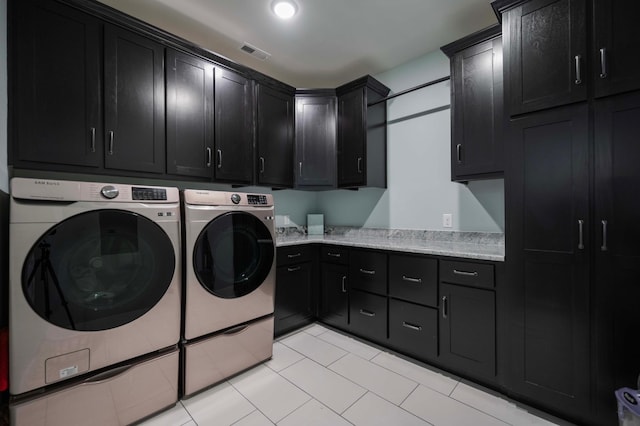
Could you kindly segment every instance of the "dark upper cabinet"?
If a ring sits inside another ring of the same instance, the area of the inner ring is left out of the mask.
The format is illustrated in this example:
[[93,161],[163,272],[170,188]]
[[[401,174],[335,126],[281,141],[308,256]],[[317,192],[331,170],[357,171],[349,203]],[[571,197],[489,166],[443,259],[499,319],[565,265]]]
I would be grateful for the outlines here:
[[583,103],[531,114],[511,121],[505,185],[506,195],[506,265],[509,283],[501,291],[507,301],[504,314],[507,322],[508,357],[506,383],[511,390],[550,409],[584,421],[589,419],[591,361],[590,350],[590,277],[589,252],[593,239],[590,232],[588,107]]
[[210,62],[197,57],[167,48],[166,57],[166,125],[167,173],[172,174],[191,177],[212,178],[213,174],[214,126],[214,65]]
[[640,298],[640,286],[638,282],[640,270],[640,223],[638,216],[640,201],[635,190],[640,180],[638,136],[640,132],[640,91],[599,100],[595,104],[595,207],[593,248],[595,252],[595,298],[598,302],[595,306],[596,325],[595,339],[598,348],[597,361],[593,370],[597,372],[596,383],[597,404],[599,424],[617,425],[616,404],[613,392],[622,387],[634,387],[639,373],[640,345],[637,337],[638,302]]
[[165,169],[165,103],[164,48],[160,44],[122,28],[105,24],[104,44],[105,54],[104,64],[105,118],[105,168],[139,172],[164,173]]
[[451,99],[452,103],[451,181],[464,181],[502,176],[503,172],[503,81],[501,28],[497,24],[441,48],[451,58]]
[[323,189],[328,189],[336,187],[336,96],[328,91],[306,91],[295,96],[295,158],[294,171],[296,188]]
[[43,163],[90,168],[101,167],[103,158],[102,93],[101,77],[102,57],[102,24],[96,18],[57,3],[41,1],[9,2],[10,28],[9,38],[11,57],[9,62],[11,138],[9,162],[17,167],[43,168]]
[[214,166],[214,180],[239,184],[251,184],[253,180],[253,125],[252,102],[252,82],[238,73],[222,68],[215,68],[215,139]]
[[532,0],[505,11],[502,16],[503,22],[504,61],[510,116],[584,100],[587,96],[588,68],[586,36],[586,0]]
[[370,76],[365,77],[342,86],[336,89],[338,105],[337,168],[338,187],[359,187],[364,186],[386,188],[386,102],[374,103],[386,97],[390,89]]
[[640,57],[637,53],[640,36],[640,28],[637,24],[637,18],[640,14],[640,2],[625,0],[593,0],[594,16],[594,44],[592,48],[594,59],[595,68],[592,74],[595,80],[595,96],[600,97],[632,90],[640,89]]
[[293,131],[294,119],[294,95],[275,90],[265,85],[258,85],[256,90],[257,96],[256,102],[257,132],[256,136],[257,144],[257,161],[258,165],[257,178],[257,184],[281,188],[293,187],[293,167],[294,135]]

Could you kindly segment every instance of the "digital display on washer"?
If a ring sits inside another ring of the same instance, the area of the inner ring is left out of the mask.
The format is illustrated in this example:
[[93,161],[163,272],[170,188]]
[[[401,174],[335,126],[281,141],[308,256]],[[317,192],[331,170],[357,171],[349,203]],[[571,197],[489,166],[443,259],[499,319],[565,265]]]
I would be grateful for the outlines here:
[[248,194],[247,196],[248,204],[253,205],[266,205],[267,203],[267,197],[264,195],[260,195]]
[[132,187],[132,200],[167,200],[167,194],[166,189],[137,187]]

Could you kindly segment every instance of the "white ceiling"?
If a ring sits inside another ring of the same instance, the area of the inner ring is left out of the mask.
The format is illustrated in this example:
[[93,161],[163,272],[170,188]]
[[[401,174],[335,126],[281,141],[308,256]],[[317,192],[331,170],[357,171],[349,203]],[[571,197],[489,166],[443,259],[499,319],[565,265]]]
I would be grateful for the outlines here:
[[[364,75],[381,73],[437,49],[442,46],[495,23],[496,19],[488,0],[295,0],[299,6],[299,13],[290,21],[282,21],[275,17],[270,10],[271,0],[98,0],[103,3],[188,40],[219,54],[298,88],[334,87]],[[246,42],[271,54],[269,59],[261,61],[238,49]]]

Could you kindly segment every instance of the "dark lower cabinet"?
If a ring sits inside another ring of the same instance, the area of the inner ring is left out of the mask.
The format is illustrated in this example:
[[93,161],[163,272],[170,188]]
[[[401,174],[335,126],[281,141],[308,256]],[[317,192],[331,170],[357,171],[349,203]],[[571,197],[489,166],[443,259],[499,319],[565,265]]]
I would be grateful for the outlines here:
[[214,67],[213,63],[194,56],[167,48],[166,57],[166,121],[167,173],[184,176],[207,178],[212,178],[213,174],[214,126]]
[[351,249],[349,256],[349,278],[350,288],[371,292],[380,295],[386,296],[387,292],[387,254],[381,251],[361,250]]
[[389,319],[388,330],[389,338],[388,342],[389,346],[400,352],[424,361],[433,361],[437,359],[438,351],[438,311],[436,308],[428,307],[390,298],[388,315]]
[[104,61],[105,125],[105,168],[129,171],[163,174],[165,170],[165,98],[164,49],[161,44],[114,25],[105,25],[104,42],[105,57]]
[[438,280],[438,263],[436,259],[422,256],[391,254],[389,258],[389,296],[419,304],[430,306],[438,306],[437,294]]
[[343,329],[347,329],[349,322],[349,293],[347,281],[348,273],[348,265],[340,264],[321,262],[321,272],[319,318],[324,322],[330,325]]
[[312,302],[312,290],[313,266],[311,262],[301,263],[278,267],[276,273],[276,289],[274,323],[274,328],[276,336],[297,328],[298,328],[313,321]]
[[387,300],[386,296],[381,296],[357,290],[350,290],[349,310],[350,314],[350,331],[355,334],[379,343],[385,343],[387,336]]

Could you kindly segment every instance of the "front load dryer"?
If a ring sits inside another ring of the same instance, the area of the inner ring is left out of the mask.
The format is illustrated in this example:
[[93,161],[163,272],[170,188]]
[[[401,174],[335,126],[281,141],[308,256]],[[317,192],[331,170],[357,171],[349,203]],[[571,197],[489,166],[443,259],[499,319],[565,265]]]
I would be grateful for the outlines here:
[[184,214],[185,285],[183,383],[185,396],[191,394],[272,357],[275,278],[275,238],[274,207],[272,195],[199,190],[184,190],[183,194]]
[[91,372],[103,373],[105,369],[139,357],[175,348],[180,338],[181,279],[180,266],[180,215],[179,192],[174,188],[19,178],[11,180],[10,221],[10,393],[15,396],[40,388],[49,388],[77,381]]

